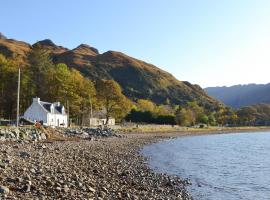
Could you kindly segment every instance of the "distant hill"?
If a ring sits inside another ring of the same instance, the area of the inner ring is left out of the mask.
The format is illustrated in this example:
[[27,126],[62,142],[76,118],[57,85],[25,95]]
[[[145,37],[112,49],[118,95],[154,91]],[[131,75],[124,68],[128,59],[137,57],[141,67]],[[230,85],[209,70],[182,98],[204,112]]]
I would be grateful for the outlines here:
[[219,100],[225,104],[234,108],[238,108],[255,104],[264,103],[270,103],[270,83],[268,84],[255,84],[241,85],[237,85],[229,87],[209,87],[204,89],[208,95],[209,95]]
[[101,54],[97,49],[86,44],[82,44],[72,50],[55,44],[50,39],[43,40],[31,45],[24,42],[8,39],[1,34],[0,41],[0,53],[8,57],[16,57],[21,59],[26,63],[27,53],[31,50],[34,45],[39,45],[49,52],[54,63],[66,63],[69,67],[74,68],[81,72],[84,76],[94,80],[99,78],[112,79],[118,82],[121,86],[125,95],[131,99],[135,100],[140,98],[149,99],[158,104],[164,104],[168,102],[182,105],[189,101],[196,101],[207,107],[215,106],[220,103],[208,96],[200,86],[191,84],[189,82],[177,80],[174,76],[163,70],[153,65],[131,57],[120,52],[110,51]]
[[261,103],[255,105],[247,106],[240,108],[237,112],[239,123],[242,125],[252,125],[269,126],[270,124],[270,104]]

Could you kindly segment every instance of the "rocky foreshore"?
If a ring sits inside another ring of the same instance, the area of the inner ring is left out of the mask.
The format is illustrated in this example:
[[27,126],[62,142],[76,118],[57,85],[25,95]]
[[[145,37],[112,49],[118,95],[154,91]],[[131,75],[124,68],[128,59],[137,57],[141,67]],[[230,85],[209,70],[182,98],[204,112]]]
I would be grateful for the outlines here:
[[49,139],[51,133],[55,136],[62,137],[76,137],[80,138],[89,139],[103,137],[108,137],[119,136],[112,129],[106,128],[100,129],[102,128],[88,128],[84,127],[68,128],[55,128],[53,129],[49,127],[43,127],[37,128],[33,126],[28,126],[30,127],[10,127],[0,128],[0,142],[6,141],[19,142],[24,142],[28,141],[33,142],[44,141],[48,139]]
[[137,134],[124,137],[114,137],[102,138],[95,140],[87,140],[56,142],[18,143],[2,143],[0,147],[0,199],[105,199],[188,199],[192,199],[185,189],[185,181],[181,180],[177,177],[167,176],[169,175],[155,173],[147,166],[146,161],[138,152],[140,148],[144,145],[160,139],[152,135]]
[[63,135],[70,136],[77,136],[83,138],[100,137],[107,137],[118,136],[115,132],[115,131],[109,128],[102,128],[104,129],[98,128],[81,127],[79,128],[63,128],[57,129],[58,132]]
[[32,127],[21,127],[17,128],[13,127],[9,127],[11,128],[0,128],[0,141],[36,141],[34,142],[48,139],[47,138],[46,134],[40,129],[39,129]]

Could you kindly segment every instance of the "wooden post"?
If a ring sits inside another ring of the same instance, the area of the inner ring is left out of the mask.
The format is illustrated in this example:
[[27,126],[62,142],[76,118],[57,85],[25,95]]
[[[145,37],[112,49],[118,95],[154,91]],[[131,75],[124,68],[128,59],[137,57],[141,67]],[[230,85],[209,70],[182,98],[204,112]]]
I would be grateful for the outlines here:
[[18,75],[18,80],[17,95],[17,118],[16,125],[18,128],[19,124],[19,116],[20,110],[19,112],[20,102],[20,68],[19,66]]
[[92,100],[89,94],[90,108],[90,114],[89,125],[91,128],[92,123],[91,125],[91,119],[93,118],[92,105]]
[[69,112],[69,101],[67,99],[67,124],[68,122],[67,126],[70,127],[70,123]]

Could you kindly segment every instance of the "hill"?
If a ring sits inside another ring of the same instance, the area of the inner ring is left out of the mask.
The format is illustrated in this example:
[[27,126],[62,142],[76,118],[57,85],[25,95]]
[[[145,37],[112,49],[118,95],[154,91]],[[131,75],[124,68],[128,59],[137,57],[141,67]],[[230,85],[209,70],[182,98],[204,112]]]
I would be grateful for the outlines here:
[[243,107],[238,110],[237,111],[238,118],[239,122],[237,122],[241,125],[252,125],[269,126],[270,124],[270,104],[267,104],[261,103],[259,104],[248,106]]
[[229,87],[211,87],[205,88],[206,93],[214,98],[218,99],[219,100],[225,104],[234,108],[238,108],[255,104],[264,103],[270,103],[270,83],[268,84],[255,84],[241,85],[237,85]]
[[131,99],[134,100],[142,98],[145,99],[149,99],[158,104],[164,104],[169,102],[172,104],[178,104],[182,105],[190,101],[195,101],[204,106],[209,108],[217,105],[220,103],[208,96],[200,86],[191,84],[189,82],[177,80],[173,75],[153,65],[131,57],[120,52],[110,51],[101,54],[97,49],[86,44],[82,44],[72,50],[55,44],[50,40],[48,39],[40,41],[32,45],[19,41],[7,38],[1,34],[0,41],[0,53],[9,58],[12,57],[16,57],[22,59],[26,65],[27,61],[26,58],[28,53],[34,45],[39,45],[49,52],[54,63],[65,63],[70,67],[78,70],[86,77],[95,80],[99,78],[112,79],[118,82],[121,86],[125,95]]

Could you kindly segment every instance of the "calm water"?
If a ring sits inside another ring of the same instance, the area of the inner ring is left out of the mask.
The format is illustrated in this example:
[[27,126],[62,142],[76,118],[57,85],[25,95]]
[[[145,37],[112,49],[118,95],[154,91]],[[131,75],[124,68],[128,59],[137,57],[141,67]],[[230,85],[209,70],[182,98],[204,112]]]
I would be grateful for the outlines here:
[[196,136],[182,137],[177,139],[164,141],[159,143],[147,146],[142,151],[143,155],[149,158],[149,165],[158,172],[164,172],[175,175],[178,175],[183,178],[189,178],[193,185],[188,188],[195,200],[239,200],[243,199],[247,200],[261,200],[270,199],[270,132],[265,132],[261,133],[245,133],[229,134]]

